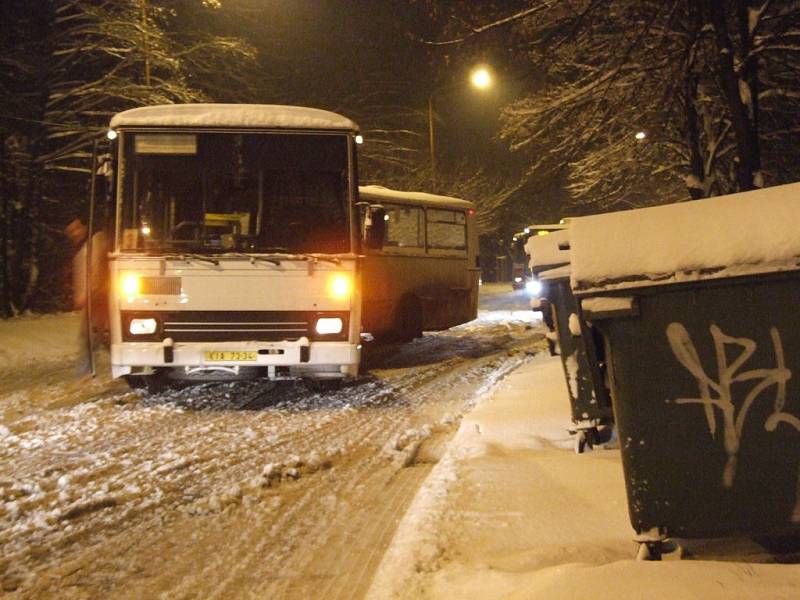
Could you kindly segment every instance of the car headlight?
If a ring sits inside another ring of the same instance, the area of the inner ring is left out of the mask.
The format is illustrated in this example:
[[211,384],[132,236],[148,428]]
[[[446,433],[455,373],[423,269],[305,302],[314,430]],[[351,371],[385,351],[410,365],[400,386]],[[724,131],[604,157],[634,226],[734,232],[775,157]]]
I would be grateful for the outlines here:
[[521,283],[522,281],[522,277],[516,276],[518,277],[514,277],[514,282],[517,283]]
[[329,290],[332,296],[336,298],[343,299],[348,298],[352,291],[352,285],[351,280],[347,275],[337,274],[332,277],[329,284]]
[[535,279],[526,282],[526,289],[529,294],[535,296],[539,295],[542,291],[542,283]]
[[129,332],[133,335],[150,335],[156,332],[157,328],[157,322],[155,318],[132,318],[129,324]]
[[120,287],[122,294],[126,297],[131,298],[138,295],[140,291],[140,279],[138,275],[130,273],[123,275],[121,280]]
[[343,322],[341,318],[335,317],[334,318],[329,317],[325,318],[318,318],[316,325],[316,332],[321,335],[336,334],[341,333],[343,326]]

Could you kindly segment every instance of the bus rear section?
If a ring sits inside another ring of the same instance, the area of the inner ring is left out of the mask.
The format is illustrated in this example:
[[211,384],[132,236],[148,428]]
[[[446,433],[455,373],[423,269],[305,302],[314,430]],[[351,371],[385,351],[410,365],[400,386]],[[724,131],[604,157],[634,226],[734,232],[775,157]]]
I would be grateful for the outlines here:
[[382,206],[385,229],[381,243],[365,250],[362,278],[363,312],[363,329],[378,339],[405,341],[418,337],[425,331],[441,330],[473,320],[477,315],[479,277],[480,273],[474,204],[457,198],[424,193],[393,190],[378,186],[363,186],[358,190],[361,203]]
[[354,218],[356,125],[344,117],[325,111],[295,107],[248,105],[180,105],[134,109],[115,116],[111,125],[117,137],[115,250],[111,256],[111,355],[113,375],[138,386],[168,379],[207,380],[247,378],[337,380],[357,376],[360,354],[361,304]]

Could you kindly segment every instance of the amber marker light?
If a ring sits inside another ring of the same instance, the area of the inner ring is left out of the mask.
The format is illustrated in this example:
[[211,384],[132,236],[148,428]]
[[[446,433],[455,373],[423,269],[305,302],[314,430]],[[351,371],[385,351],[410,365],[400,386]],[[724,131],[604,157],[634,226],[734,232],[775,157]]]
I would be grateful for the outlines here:
[[129,273],[124,275],[121,280],[121,290],[124,296],[130,299],[139,294],[140,288],[140,279],[138,275]]
[[329,287],[331,294],[334,298],[344,299],[349,297],[352,291],[352,286],[350,278],[348,276],[341,274],[336,274],[330,279]]

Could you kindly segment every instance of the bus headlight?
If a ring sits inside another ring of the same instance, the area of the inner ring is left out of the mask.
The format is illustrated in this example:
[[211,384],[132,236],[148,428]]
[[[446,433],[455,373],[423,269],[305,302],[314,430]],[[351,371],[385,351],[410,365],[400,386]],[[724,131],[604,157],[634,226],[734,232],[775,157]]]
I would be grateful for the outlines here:
[[150,335],[156,332],[157,328],[157,322],[155,318],[132,318],[129,324],[129,332],[133,335]]
[[138,275],[129,273],[124,275],[121,280],[121,291],[123,295],[129,298],[137,296],[140,291],[140,279]]
[[542,289],[542,285],[540,281],[534,279],[526,282],[526,289],[529,294],[533,296],[537,296],[541,293]]
[[331,295],[336,298],[343,299],[348,298],[352,291],[352,285],[349,276],[338,274],[331,278],[329,286]]
[[343,322],[341,318],[335,317],[337,318],[321,318],[317,320],[316,327],[316,332],[321,335],[336,334],[341,333],[343,326]]

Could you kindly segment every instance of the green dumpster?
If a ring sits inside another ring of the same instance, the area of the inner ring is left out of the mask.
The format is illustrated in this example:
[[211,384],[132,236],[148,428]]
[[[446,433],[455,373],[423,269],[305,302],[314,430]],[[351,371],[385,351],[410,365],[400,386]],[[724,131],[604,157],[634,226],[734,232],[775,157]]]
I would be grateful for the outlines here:
[[531,272],[531,279],[527,282],[526,288],[532,296],[530,302],[532,310],[542,312],[543,320],[548,329],[547,339],[550,355],[555,357],[558,353],[558,338],[555,327],[555,308],[552,303],[553,295],[542,282],[540,276],[543,272],[569,264],[568,237],[568,231],[563,229],[543,235],[532,236],[526,241],[525,249],[529,262],[529,268]]
[[[608,441],[612,433],[613,419],[609,393],[605,383],[602,343],[598,344],[599,339],[595,331],[587,325],[581,316],[581,311],[570,287],[570,266],[564,263],[568,258],[568,231],[530,239],[528,246],[531,258],[531,270],[541,282],[544,301],[539,304],[539,310],[548,310],[551,319],[545,321],[555,334],[567,385],[570,403],[575,449],[580,454],[596,444]],[[560,267],[543,270],[561,262]]]
[[800,523],[798,472],[800,465],[800,236],[800,185],[795,184],[718,198],[576,219],[571,228],[572,287],[585,317],[603,334],[627,491],[629,512],[642,558],[659,559],[665,538],[704,538],[740,535],[794,535]]

